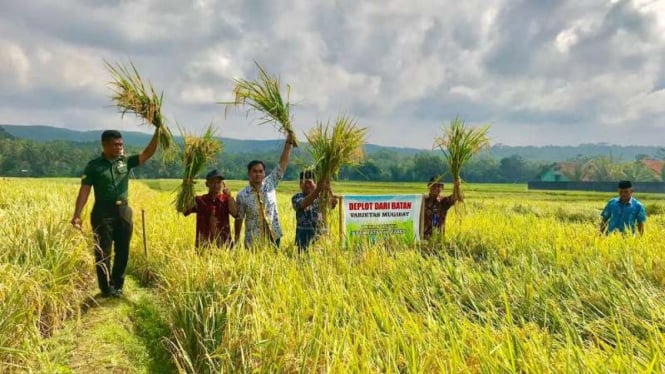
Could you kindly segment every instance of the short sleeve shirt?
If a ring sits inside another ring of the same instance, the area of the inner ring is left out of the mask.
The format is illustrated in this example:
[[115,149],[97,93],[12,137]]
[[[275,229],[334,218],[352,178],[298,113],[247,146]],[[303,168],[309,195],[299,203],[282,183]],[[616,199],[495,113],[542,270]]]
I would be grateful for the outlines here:
[[435,227],[445,229],[445,222],[448,210],[453,206],[455,202],[451,195],[439,199],[427,196],[424,203],[424,222],[423,239],[428,240],[432,235]]
[[226,196],[222,194],[215,196],[208,194],[196,196],[195,201],[195,206],[183,214],[186,216],[192,213],[197,213],[196,228],[196,246],[198,247],[204,244],[213,244],[220,246],[226,243],[230,243],[231,238],[230,231],[229,211],[228,200]]
[[114,160],[107,160],[103,155],[88,162],[84,170],[81,180],[81,184],[92,186],[94,191],[95,201],[102,201],[127,200],[128,192],[129,171],[140,164],[138,155],[128,156],[122,156]]
[[[236,202],[238,209],[238,218],[245,220],[245,246],[249,246],[256,240],[268,234],[273,241],[282,237],[282,232],[279,220],[279,216],[277,202],[276,188],[283,176],[283,172],[278,164],[269,175],[265,177],[259,189],[255,192],[252,186],[248,186],[239,192],[236,198]],[[267,223],[267,227],[263,228],[263,222]]]
[[621,233],[625,233],[626,228],[629,228],[634,235],[636,223],[642,223],[646,221],[646,212],[644,206],[636,199],[632,198],[626,203],[621,202],[620,198],[616,197],[608,201],[605,207],[601,213],[601,217],[608,222],[607,231],[608,234],[614,231],[620,231]]

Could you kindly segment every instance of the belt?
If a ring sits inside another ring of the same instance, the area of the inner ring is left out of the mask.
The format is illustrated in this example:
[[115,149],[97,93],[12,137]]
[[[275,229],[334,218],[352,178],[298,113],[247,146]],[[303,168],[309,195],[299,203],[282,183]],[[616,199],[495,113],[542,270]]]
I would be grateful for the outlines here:
[[95,205],[106,206],[106,207],[111,206],[119,206],[128,205],[128,201],[125,199],[119,199],[117,200],[103,200],[97,201],[96,200]]

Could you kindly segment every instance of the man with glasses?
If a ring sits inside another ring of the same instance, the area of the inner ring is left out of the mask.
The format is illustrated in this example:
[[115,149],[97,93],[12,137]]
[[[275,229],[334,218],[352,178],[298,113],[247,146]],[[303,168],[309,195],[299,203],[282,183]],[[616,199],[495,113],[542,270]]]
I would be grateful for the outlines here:
[[271,243],[279,248],[282,233],[278,213],[276,189],[285,172],[289,160],[291,147],[294,142],[290,132],[286,139],[279,163],[269,175],[265,176],[265,162],[258,160],[254,160],[247,164],[249,185],[237,194],[236,201],[238,212],[238,216],[235,221],[235,242],[238,243],[243,224],[245,220],[245,236],[244,245],[248,248],[259,243]]
[[[81,229],[81,214],[90,194],[91,188],[94,188],[95,203],[91,213],[91,222],[94,234],[96,267],[98,285],[103,297],[123,295],[124,276],[128,260],[130,243],[133,230],[132,211],[128,204],[128,183],[130,170],[145,163],[155,153],[158,143],[159,133],[157,128],[148,145],[140,154],[129,156],[124,155],[124,145],[121,133],[115,130],[107,130],[102,133],[101,140],[103,151],[101,156],[88,162],[81,178],[81,183],[75,206],[75,210],[71,223],[76,229]],[[113,264],[111,267],[111,249],[113,245],[115,254]]]

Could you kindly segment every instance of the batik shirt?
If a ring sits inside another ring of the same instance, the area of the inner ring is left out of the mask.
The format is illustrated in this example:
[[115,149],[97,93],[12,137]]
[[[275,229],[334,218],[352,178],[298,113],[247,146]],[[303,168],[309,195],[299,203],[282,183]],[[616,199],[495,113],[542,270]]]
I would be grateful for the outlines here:
[[254,190],[252,186],[248,186],[239,192],[236,199],[238,210],[238,218],[245,220],[245,247],[251,246],[254,241],[262,237],[275,241],[283,236],[280,224],[277,203],[276,187],[283,176],[283,172],[279,165],[268,175],[264,178],[260,187],[258,190]]
[[296,194],[292,198],[292,204],[296,213],[297,231],[304,230],[316,230],[320,233],[322,227],[321,222],[322,217],[319,211],[319,199],[317,198],[307,207],[303,209],[300,206],[301,203],[307,196],[301,192]]
[[441,228],[443,233],[445,230],[445,222],[448,209],[453,206],[455,202],[451,196],[445,197],[438,199],[435,197],[426,196],[424,204],[425,213],[424,216],[424,228],[423,239],[427,240],[431,237],[435,228]]

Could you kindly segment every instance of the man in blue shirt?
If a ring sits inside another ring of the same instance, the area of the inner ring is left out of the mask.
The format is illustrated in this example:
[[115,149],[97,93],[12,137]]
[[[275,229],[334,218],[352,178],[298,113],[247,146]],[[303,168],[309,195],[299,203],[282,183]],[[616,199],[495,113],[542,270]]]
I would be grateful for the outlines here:
[[602,221],[600,227],[601,233],[609,234],[615,231],[625,234],[626,228],[630,228],[633,235],[635,234],[635,227],[637,226],[638,231],[642,236],[644,232],[644,223],[646,220],[646,214],[644,206],[636,199],[632,198],[632,183],[629,181],[621,181],[618,186],[619,190],[619,197],[609,200],[607,204],[601,213]]

